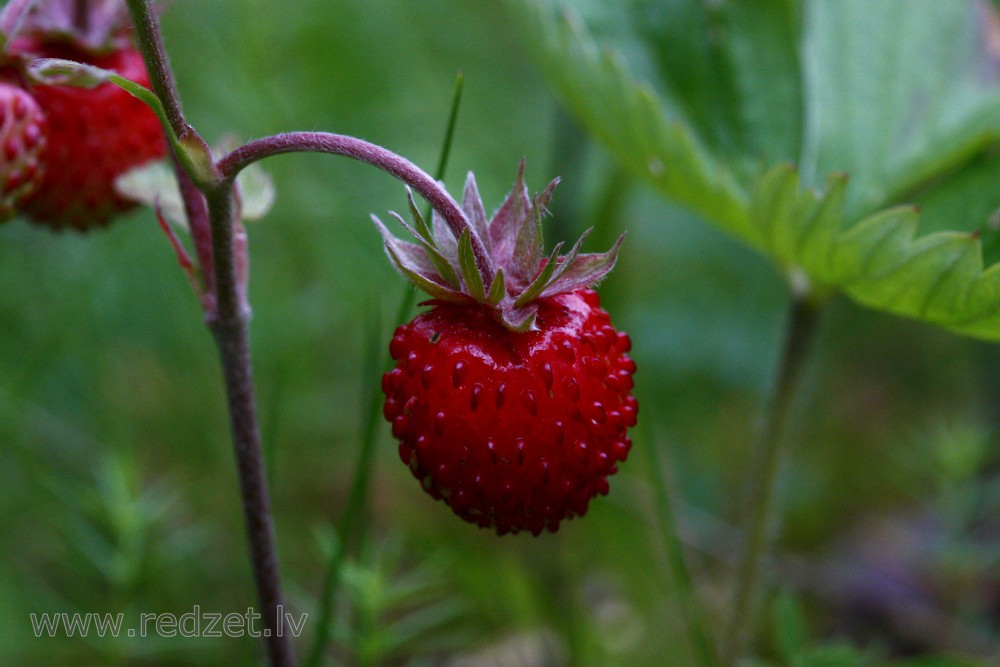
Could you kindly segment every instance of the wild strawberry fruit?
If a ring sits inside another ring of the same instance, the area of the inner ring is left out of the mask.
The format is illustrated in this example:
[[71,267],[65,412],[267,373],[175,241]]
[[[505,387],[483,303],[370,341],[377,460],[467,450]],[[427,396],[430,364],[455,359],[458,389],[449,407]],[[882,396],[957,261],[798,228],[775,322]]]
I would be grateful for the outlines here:
[[6,83],[0,83],[0,222],[4,222],[14,217],[19,211],[25,199],[35,191],[41,182],[43,174],[42,164],[47,144],[45,116],[38,104],[27,91]]
[[[105,225],[116,215],[135,205],[115,192],[115,179],[124,172],[165,155],[166,146],[158,119],[146,105],[113,84],[106,83],[90,89],[53,85],[35,85],[29,89],[47,116],[49,125],[49,149],[44,158],[44,179],[34,194],[25,204],[25,210],[33,221],[58,229],[69,227],[82,231]],[[92,2],[87,5],[89,16],[82,22],[75,8],[81,5],[63,0],[40,0],[18,37],[9,44],[8,51],[11,56],[24,59],[46,57],[74,60],[110,70],[148,87],[149,79],[141,55],[129,42],[127,16],[123,2]]]
[[[631,342],[626,334],[616,331],[592,286],[614,266],[621,239],[605,254],[579,254],[582,238],[565,257],[558,254],[561,243],[546,260],[541,253],[540,220],[556,182],[532,202],[523,183],[523,164],[514,188],[488,224],[472,173],[468,176],[462,208],[472,227],[457,239],[436,211],[429,227],[411,202],[414,226],[395,216],[417,240],[416,245],[398,240],[375,218],[389,256],[403,274],[432,295],[431,308],[397,330],[389,347],[396,366],[383,376],[384,414],[399,442],[399,455],[430,495],[447,503],[457,516],[499,533],[556,531],[562,520],[585,514],[590,500],[609,491],[608,479],[632,447],[626,430],[636,424],[637,402],[631,394],[635,364],[628,354]],[[473,233],[489,259],[477,258],[473,250]]]

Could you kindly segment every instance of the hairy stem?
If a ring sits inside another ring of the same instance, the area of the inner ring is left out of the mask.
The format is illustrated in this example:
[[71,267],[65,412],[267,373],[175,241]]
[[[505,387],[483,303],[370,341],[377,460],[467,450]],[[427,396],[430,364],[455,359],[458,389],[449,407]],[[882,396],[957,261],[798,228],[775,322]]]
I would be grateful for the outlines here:
[[173,163],[193,242],[200,268],[204,288],[210,302],[206,312],[210,317],[218,311],[215,302],[215,266],[212,247],[212,235],[207,206],[204,196],[198,189],[177,158],[173,156]]
[[349,136],[320,132],[293,132],[253,140],[222,157],[216,165],[223,178],[231,180],[248,165],[270,156],[295,152],[321,152],[349,157],[377,167],[409,185],[423,196],[445,220],[458,239],[464,231],[468,230],[479,270],[485,286],[491,284],[495,269],[479,235],[469,223],[463,211],[451,196],[432,177],[408,160],[380,146]]
[[807,297],[796,293],[792,298],[786,325],[782,350],[772,391],[749,463],[750,467],[743,496],[745,542],[737,570],[737,581],[723,645],[722,662],[725,667],[735,667],[749,641],[762,586],[761,567],[777,531],[780,514],[775,492],[786,446],[786,433],[793,405],[816,332],[818,320],[818,306]]
[[149,0],[126,0],[130,11],[153,91],[163,104],[170,128],[175,136],[179,137],[185,134],[189,127],[185,122],[172,71],[163,43],[158,20],[150,5]]
[[289,635],[278,631],[278,617],[287,607],[282,589],[266,475],[266,469],[259,434],[249,341],[249,310],[239,297],[233,240],[236,221],[231,188],[224,186],[207,193],[206,197],[211,221],[213,252],[216,264],[216,302],[219,313],[208,322],[219,350],[224,375],[245,520],[265,639],[271,664],[276,667],[292,666],[296,663]]
[[[288,632],[279,632],[279,615],[287,609],[281,583],[264,459],[259,434],[249,340],[249,308],[241,294],[237,266],[239,261],[234,244],[237,223],[232,180],[224,180],[208,185],[182,173],[180,183],[204,279],[214,283],[215,311],[207,313],[207,320],[218,347],[223,372],[252,566],[258,595],[263,633],[270,662],[273,667],[294,667],[296,661]],[[201,141],[186,123],[164,48],[158,22],[147,0],[127,0],[153,89],[164,108],[170,131],[177,137],[192,136]]]

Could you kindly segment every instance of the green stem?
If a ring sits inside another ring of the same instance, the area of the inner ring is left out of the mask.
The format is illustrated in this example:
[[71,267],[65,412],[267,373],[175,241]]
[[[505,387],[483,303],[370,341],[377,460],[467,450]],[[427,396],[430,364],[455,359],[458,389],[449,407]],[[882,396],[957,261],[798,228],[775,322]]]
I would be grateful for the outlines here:
[[288,632],[282,632],[278,626],[279,616],[288,609],[282,587],[266,472],[258,425],[249,338],[249,309],[240,297],[233,248],[234,227],[236,223],[231,187],[221,187],[206,195],[212,231],[213,250],[216,263],[216,299],[218,311],[208,322],[218,347],[224,378],[250,557],[260,606],[265,641],[270,663],[273,667],[294,667],[296,660]]
[[[361,519],[367,498],[373,464],[374,445],[380,411],[379,397],[381,392],[378,382],[372,381],[367,393],[369,397],[364,418],[361,446],[346,507],[337,530],[337,537],[326,569],[318,598],[319,604],[315,626],[316,630],[308,658],[305,663],[307,667],[317,667],[321,665],[329,638],[329,629],[344,562],[353,540],[361,541],[362,536],[358,528],[365,524]],[[365,377],[373,379],[381,377],[380,366],[382,355],[380,350],[370,349],[366,355]],[[370,324],[368,341],[381,341],[381,321]]]
[[[307,667],[320,667],[329,639],[329,628],[343,564],[352,539],[360,543],[364,537],[362,530],[365,524],[360,520],[367,498],[367,491],[372,472],[374,443],[379,419],[382,394],[380,384],[373,382],[367,393],[368,397],[361,441],[361,447],[346,508],[342,517],[334,550],[330,557],[321,588],[316,626],[317,630],[306,663]],[[456,76],[455,90],[435,177],[436,182],[443,179],[450,156],[464,84],[464,76],[461,72]],[[416,291],[409,285],[405,285],[393,326],[397,326],[408,320],[416,298]],[[379,361],[384,354],[374,350],[368,350],[365,378],[380,377]],[[371,325],[369,340],[381,340],[381,322]],[[390,369],[392,364],[390,359],[384,371]],[[430,218],[430,210],[425,217]]]
[[775,382],[749,463],[750,467],[743,496],[743,525],[745,540],[737,571],[737,582],[724,642],[722,664],[726,667],[734,667],[744,652],[749,641],[762,588],[761,572],[762,562],[776,535],[780,518],[779,505],[775,500],[777,484],[787,445],[786,434],[793,406],[816,333],[819,310],[817,304],[806,295],[796,292],[792,297],[785,330],[783,345]]
[[164,109],[167,125],[175,136],[180,137],[190,128],[185,121],[174,78],[163,44],[159,24],[148,0],[126,0],[129,8],[153,91]]
[[[281,630],[279,615],[287,611],[280,574],[265,466],[258,425],[249,336],[250,309],[241,290],[238,264],[243,258],[238,257],[235,244],[238,221],[234,204],[233,181],[219,177],[204,142],[185,122],[157,20],[148,0],[127,0],[152,86],[176,154],[187,174],[205,197],[201,204],[206,205],[215,280],[215,312],[208,313],[206,319],[218,347],[224,379],[250,557],[259,602],[264,640],[270,664],[274,667],[294,667],[296,661],[289,633]],[[195,196],[194,188],[186,188],[186,195]]]
[[661,454],[655,442],[649,441],[646,450],[655,508],[661,529],[673,589],[677,599],[698,667],[716,667],[719,663],[715,648],[706,629],[705,616],[697,597],[686,561],[683,546],[681,541],[673,498],[667,486]]

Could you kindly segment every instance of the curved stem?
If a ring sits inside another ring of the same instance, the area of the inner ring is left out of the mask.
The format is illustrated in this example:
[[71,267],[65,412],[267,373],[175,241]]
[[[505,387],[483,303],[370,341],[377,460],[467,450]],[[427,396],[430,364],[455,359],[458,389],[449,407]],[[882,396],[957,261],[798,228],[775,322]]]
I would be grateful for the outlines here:
[[743,496],[745,542],[737,570],[737,582],[723,645],[722,664],[726,667],[735,667],[749,640],[761,589],[761,569],[763,558],[769,550],[777,531],[780,515],[775,493],[786,444],[786,435],[792,407],[815,336],[818,320],[818,306],[805,295],[793,293],[785,330],[785,336],[774,386],[749,463],[750,467]]
[[392,175],[410,186],[422,195],[445,220],[457,238],[468,229],[479,270],[485,285],[491,285],[495,269],[476,230],[470,225],[464,213],[457,203],[432,177],[408,160],[382,147],[350,136],[321,132],[292,132],[253,140],[219,159],[216,166],[224,179],[231,180],[245,167],[266,157],[293,152],[321,152],[349,157],[374,166]]

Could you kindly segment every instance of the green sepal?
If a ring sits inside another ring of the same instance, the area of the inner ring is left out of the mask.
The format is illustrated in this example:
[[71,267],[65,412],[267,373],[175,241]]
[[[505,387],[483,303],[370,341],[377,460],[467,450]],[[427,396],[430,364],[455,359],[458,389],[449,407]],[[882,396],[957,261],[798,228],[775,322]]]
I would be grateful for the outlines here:
[[545,298],[553,295],[594,285],[604,278],[613,268],[616,262],[619,251],[624,239],[624,232],[606,253],[586,254],[578,254],[570,261],[565,262],[565,270],[557,277],[551,280],[538,296],[538,298]]
[[500,317],[503,324],[509,330],[520,333],[534,330],[537,313],[537,304],[530,304],[522,308],[504,308],[500,310]]
[[558,254],[564,244],[560,242],[554,248],[543,268],[535,279],[524,292],[521,293],[514,302],[514,307],[521,307],[533,301],[543,290],[548,284],[553,274],[557,267],[557,263]]
[[584,231],[572,247],[568,254],[561,258],[558,265],[549,281],[550,284],[558,280],[567,270],[571,266],[578,255],[584,241],[594,229],[591,227]]
[[[541,224],[558,179],[554,179],[541,193],[531,198],[524,183],[524,163],[522,159],[514,187],[491,218],[487,220],[474,175],[467,175],[461,208],[468,224],[457,234],[437,210],[432,209],[430,219],[420,214],[411,191],[407,189],[408,204],[413,218],[412,225],[395,213],[390,214],[414,237],[415,243],[408,243],[396,238],[373,216],[376,225],[383,237],[389,256],[405,276],[437,299],[486,306],[494,318],[508,330],[519,332],[535,330],[540,300],[557,294],[570,292],[593,285],[611,270],[621,244],[621,237],[607,253],[580,255],[580,249],[590,230],[584,233],[564,258],[559,255],[565,244],[558,244],[547,258],[543,253]],[[476,256],[479,250],[484,251],[485,257]],[[482,249],[476,241],[477,237],[483,241]]]
[[461,285],[458,274],[454,270],[451,265],[432,242],[421,234],[407,223],[401,216],[394,212],[390,211],[390,215],[394,217],[417,241],[425,250],[429,259],[437,270],[443,280],[456,289],[459,289]]
[[457,240],[456,236],[447,222],[436,210],[432,210],[431,225],[430,224],[432,234],[431,238],[442,255],[452,263],[456,265],[458,258]]
[[499,266],[494,276],[487,298],[487,303],[491,305],[498,305],[506,294],[506,287],[503,274],[503,269]]
[[400,272],[417,287],[433,297],[440,300],[456,303],[469,303],[469,297],[437,283],[426,275],[406,265],[390,243],[385,243],[385,248],[393,263]]
[[411,188],[407,185],[405,188],[407,197],[408,205],[411,217],[413,219],[415,228],[419,234],[429,241],[432,241],[434,237],[424,217],[419,210],[413,195]]
[[462,233],[458,243],[458,256],[463,278],[469,294],[475,301],[481,302],[485,300],[486,296],[484,285],[475,258],[474,252],[471,243],[471,235],[467,228]]
[[541,218],[537,206],[531,206],[517,231],[511,262],[512,268],[518,269],[516,278],[524,283],[530,281],[535,268],[542,259]]

